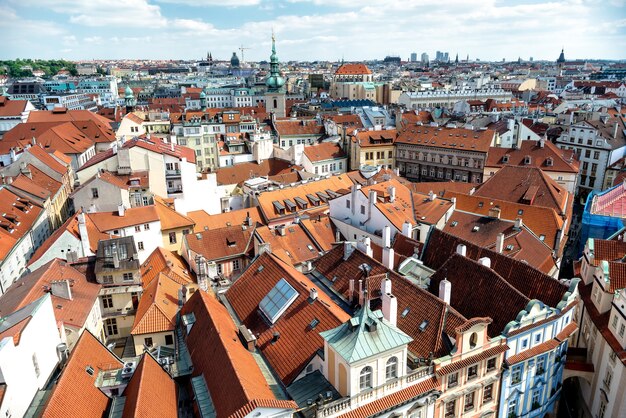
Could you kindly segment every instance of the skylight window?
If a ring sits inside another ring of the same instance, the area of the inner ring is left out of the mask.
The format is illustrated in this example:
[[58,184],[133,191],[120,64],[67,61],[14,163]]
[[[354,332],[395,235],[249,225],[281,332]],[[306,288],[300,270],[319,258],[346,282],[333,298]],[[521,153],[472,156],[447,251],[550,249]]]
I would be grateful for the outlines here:
[[506,250],[510,251],[513,250],[514,246],[511,244],[510,244],[506,246]]
[[480,228],[479,226],[474,226],[472,229],[473,232],[478,232]]
[[457,221],[453,221],[451,224],[451,227],[453,227],[457,226],[458,222]]
[[410,307],[405,308],[402,312],[401,315],[402,319],[403,318],[407,316],[410,311]]
[[283,277],[262,300],[259,305],[259,308],[273,325],[279,318],[298,297],[298,293]]
[[545,239],[545,235],[540,235],[539,237],[540,241],[544,241]]

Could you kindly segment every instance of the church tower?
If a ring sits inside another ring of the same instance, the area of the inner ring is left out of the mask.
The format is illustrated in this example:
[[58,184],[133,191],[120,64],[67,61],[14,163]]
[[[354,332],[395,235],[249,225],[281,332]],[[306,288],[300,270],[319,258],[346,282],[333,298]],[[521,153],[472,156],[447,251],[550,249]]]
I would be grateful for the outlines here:
[[134,110],[135,100],[132,89],[131,89],[129,85],[126,86],[124,100],[125,101],[126,113],[130,113]]
[[286,117],[286,104],[285,93],[283,87],[285,83],[285,79],[281,75],[279,69],[279,63],[275,47],[275,38],[272,33],[272,53],[270,57],[270,74],[266,81],[267,90],[265,97],[266,111],[276,117]]
[[563,72],[563,69],[565,61],[564,53],[564,49],[563,48],[556,62],[557,63],[557,67],[558,75],[561,76]]

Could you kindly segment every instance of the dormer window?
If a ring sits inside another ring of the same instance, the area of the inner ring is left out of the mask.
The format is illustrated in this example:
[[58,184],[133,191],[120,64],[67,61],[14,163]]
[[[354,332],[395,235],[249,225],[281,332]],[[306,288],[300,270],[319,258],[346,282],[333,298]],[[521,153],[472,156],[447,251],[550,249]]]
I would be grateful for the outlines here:
[[526,165],[530,165],[532,161],[532,160],[531,156],[527,155],[524,158],[524,164]]
[[373,375],[372,367],[368,366],[366,366],[361,370],[359,379],[360,385],[360,390],[362,391],[373,388],[372,387],[372,373]]
[[546,160],[546,165],[550,167],[552,167],[554,162],[553,161],[552,157],[548,157]]
[[504,163],[508,163],[509,161],[509,156],[510,155],[506,154],[502,157],[502,162]]

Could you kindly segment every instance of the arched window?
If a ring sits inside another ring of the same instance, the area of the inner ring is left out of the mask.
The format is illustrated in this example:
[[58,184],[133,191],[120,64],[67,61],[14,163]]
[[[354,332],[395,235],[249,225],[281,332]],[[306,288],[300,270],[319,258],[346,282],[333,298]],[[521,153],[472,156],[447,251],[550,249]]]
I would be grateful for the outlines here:
[[372,367],[368,366],[362,369],[360,373],[360,391],[365,390],[371,388],[372,388]]
[[470,342],[469,340],[470,346],[470,348],[472,348],[476,347],[477,343],[477,333],[472,333],[470,337]]
[[393,379],[398,377],[398,362],[397,357],[392,357],[390,358],[389,358],[386,364],[386,380],[388,380]]

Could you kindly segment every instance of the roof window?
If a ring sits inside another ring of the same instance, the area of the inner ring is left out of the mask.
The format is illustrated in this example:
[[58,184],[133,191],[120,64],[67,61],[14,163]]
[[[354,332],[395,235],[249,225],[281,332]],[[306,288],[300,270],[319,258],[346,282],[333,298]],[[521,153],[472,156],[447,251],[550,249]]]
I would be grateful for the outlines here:
[[274,324],[279,318],[298,297],[298,293],[283,277],[277,283],[262,300],[259,305],[259,308],[271,323]]

